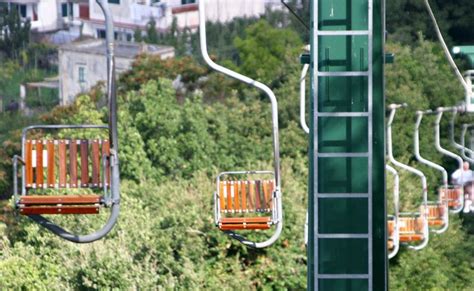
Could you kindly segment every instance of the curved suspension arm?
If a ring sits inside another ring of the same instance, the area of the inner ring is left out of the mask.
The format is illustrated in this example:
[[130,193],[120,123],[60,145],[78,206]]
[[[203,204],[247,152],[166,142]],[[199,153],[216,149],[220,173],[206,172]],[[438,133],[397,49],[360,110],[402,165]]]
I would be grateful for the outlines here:
[[[414,151],[416,159],[420,162],[424,164],[441,172],[443,179],[443,185],[446,191],[448,190],[448,174],[446,170],[441,166],[433,162],[426,159],[421,156],[420,151],[419,142],[420,144],[419,135],[419,129],[424,113],[421,111],[417,111],[417,118],[415,126],[414,141]],[[445,212],[443,215],[443,219],[444,223],[442,227],[432,231],[438,234],[440,234],[444,232],[448,229],[449,225],[449,221],[448,208],[447,201],[441,205],[445,208]],[[439,203],[442,203],[442,200],[440,198]],[[431,113],[432,111],[430,110],[426,113]]]
[[300,122],[301,126],[306,133],[309,134],[309,128],[306,122],[305,105],[306,107],[306,78],[309,68],[309,64],[305,64],[303,67],[300,80]]
[[[435,146],[438,151],[439,152],[444,155],[454,159],[458,162],[458,166],[460,171],[461,171],[461,178],[460,178],[462,181],[463,171],[463,159],[459,156],[449,151],[441,146],[440,137],[440,123],[444,112],[450,112],[456,109],[454,108],[445,108],[441,107],[437,109],[437,111],[435,123]],[[454,213],[459,213],[463,208],[464,199],[461,199],[461,207],[458,209],[451,211]],[[460,188],[463,189],[463,187]]]
[[[417,119],[415,127],[414,140],[414,151],[416,159],[421,163],[422,163],[441,172],[443,180],[443,184],[446,189],[448,188],[448,174],[445,168],[433,162],[426,159],[421,156],[420,151],[419,142],[420,144],[419,135],[419,128],[423,118],[424,112],[420,111],[419,111],[415,114],[417,114]],[[427,111],[426,113],[431,113],[431,111]]]
[[394,257],[395,257],[399,250],[399,223],[398,218],[399,220],[399,176],[397,171],[392,167],[388,165],[386,165],[386,170],[392,174],[394,178],[393,198],[394,202],[395,218],[394,239],[394,246],[393,250],[389,253],[388,258],[390,259]]
[[[210,57],[207,50],[206,24],[205,13],[205,4],[206,0],[201,0],[199,3],[199,18],[200,44],[201,52],[204,60],[212,69],[246,84],[258,89],[266,94],[271,102],[272,116],[273,149],[274,153],[274,161],[275,181],[276,187],[275,191],[276,195],[275,200],[281,200],[281,184],[280,161],[279,138],[278,111],[278,105],[276,97],[271,89],[267,86],[257,81],[215,63]],[[283,223],[282,208],[281,203],[276,203],[278,206],[278,219],[279,223],[277,223],[275,233],[266,241],[258,243],[252,242],[237,234],[232,232],[226,232],[232,237],[238,240],[249,247],[262,248],[272,245],[279,237],[282,231]]]
[[427,246],[429,239],[428,223],[427,192],[427,181],[425,175],[420,171],[408,165],[402,163],[396,160],[393,155],[392,142],[392,126],[395,115],[398,108],[404,107],[408,106],[405,104],[401,105],[395,104],[389,105],[390,113],[387,125],[387,151],[389,159],[394,165],[403,169],[420,177],[422,186],[422,192],[423,204],[425,211],[421,214],[423,217],[423,224],[424,222],[423,230],[424,234],[423,237],[423,241],[419,245],[413,246],[407,246],[411,249],[415,250],[419,250]]
[[422,186],[423,195],[422,200],[423,198],[423,203],[426,207],[427,201],[427,181],[425,175],[421,171],[410,166],[402,163],[396,160],[393,155],[392,140],[392,126],[393,122],[396,112],[397,108],[401,108],[403,105],[398,105],[392,104],[389,108],[391,109],[390,114],[388,121],[387,128],[387,150],[389,159],[394,165],[420,177]]
[[112,16],[110,12],[107,0],[95,0],[103,12],[105,17],[106,31],[107,65],[107,94],[109,105],[109,136],[111,144],[110,154],[111,176],[111,200],[105,202],[111,206],[110,216],[103,228],[91,234],[85,235],[79,235],[73,234],[62,228],[40,215],[33,215],[29,217],[39,224],[66,240],[76,243],[89,243],[100,239],[106,236],[112,229],[116,223],[120,212],[120,176],[119,171],[118,148],[117,113],[115,82],[114,38],[114,29]]
[[[460,150],[463,158],[468,161],[472,164],[474,164],[474,159],[471,157],[474,157],[474,152],[469,148],[464,147],[464,143],[460,144],[455,141],[454,133],[454,129],[455,121],[457,114],[458,110],[457,109],[453,111],[452,116],[450,122],[450,139],[453,146],[458,150]],[[469,156],[465,153],[467,152],[470,156]]]
[[474,127],[474,124],[463,124],[461,140],[462,150],[463,156],[465,155],[465,151],[469,151],[468,150],[472,152],[473,151],[469,148],[465,146],[465,137],[468,129]]

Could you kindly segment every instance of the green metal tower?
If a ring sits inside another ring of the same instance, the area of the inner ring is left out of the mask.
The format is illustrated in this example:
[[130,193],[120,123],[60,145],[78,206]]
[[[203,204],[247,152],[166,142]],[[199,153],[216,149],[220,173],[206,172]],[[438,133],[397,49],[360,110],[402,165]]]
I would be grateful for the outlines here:
[[387,269],[386,230],[384,118],[385,120],[383,67],[384,59],[384,0],[313,0],[311,10],[311,100],[309,201],[308,290],[387,290]]

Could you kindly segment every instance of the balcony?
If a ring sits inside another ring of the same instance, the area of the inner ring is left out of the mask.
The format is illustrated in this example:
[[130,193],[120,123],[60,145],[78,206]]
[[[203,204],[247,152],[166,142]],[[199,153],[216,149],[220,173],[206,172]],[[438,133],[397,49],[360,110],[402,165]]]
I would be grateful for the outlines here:
[[131,9],[131,17],[134,24],[141,25],[146,25],[149,21],[152,18],[156,20],[161,18],[165,16],[166,6],[164,3],[160,4],[154,4],[157,6],[151,6],[134,3]]

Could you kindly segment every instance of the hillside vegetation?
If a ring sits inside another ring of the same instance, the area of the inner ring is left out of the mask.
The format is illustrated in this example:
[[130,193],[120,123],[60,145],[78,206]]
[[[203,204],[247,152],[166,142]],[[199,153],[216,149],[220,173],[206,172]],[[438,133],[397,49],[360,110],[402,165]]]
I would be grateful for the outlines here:
[[[122,211],[118,224],[106,239],[87,245],[77,245],[63,241],[24,217],[14,216],[7,206],[0,228],[0,289],[36,289],[40,290],[89,289],[151,290],[158,289],[262,290],[281,289],[300,290],[306,287],[306,257],[303,235],[307,196],[307,138],[298,124],[299,55],[302,44],[294,30],[276,30],[262,20],[252,25],[233,43],[240,62],[232,64],[236,69],[272,84],[279,102],[282,163],[282,187],[284,198],[284,233],[273,247],[262,250],[248,249],[219,232],[213,224],[212,196],[215,176],[221,170],[268,169],[272,167],[270,107],[268,100],[257,92],[210,71],[189,57],[164,61],[148,56],[139,56],[132,70],[122,75],[119,81],[119,126],[121,173]],[[395,64],[387,66],[387,102],[407,102],[411,107],[396,118],[394,131],[396,135],[395,155],[402,161],[413,163],[412,148],[413,110],[455,104],[463,95],[438,46],[421,38],[412,47],[392,42],[387,49],[397,55]],[[434,235],[428,247],[418,253],[403,249],[390,263],[390,286],[392,290],[474,290],[473,243],[460,217],[452,215],[450,231],[441,236]],[[101,86],[78,98],[71,107],[59,107],[40,119],[47,123],[105,123],[108,118]],[[11,169],[10,157],[19,151],[19,133],[10,131],[0,151],[0,185],[4,193],[10,193]],[[402,197],[404,210],[415,210],[421,199],[418,179],[404,174],[402,178]],[[90,231],[103,223],[104,215],[74,218],[53,217],[71,230]],[[426,122],[423,127],[422,153],[452,170],[452,162],[441,158],[433,148],[431,122]],[[432,194],[439,181],[437,173],[425,168]],[[173,89],[172,81],[181,74],[182,88]],[[256,59],[262,64],[257,71],[251,65]],[[447,136],[446,123],[442,135]],[[267,235],[259,232],[255,237]]]

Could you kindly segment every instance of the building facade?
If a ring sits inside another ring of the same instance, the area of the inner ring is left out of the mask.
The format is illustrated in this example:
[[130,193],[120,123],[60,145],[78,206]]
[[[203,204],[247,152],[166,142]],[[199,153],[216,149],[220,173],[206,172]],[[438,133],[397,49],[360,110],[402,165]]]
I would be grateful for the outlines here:
[[[107,80],[106,68],[107,66],[105,41],[100,39],[92,39],[88,40],[64,45],[59,48],[59,72],[60,104],[63,105],[71,104],[77,95],[88,91],[99,82]],[[175,56],[174,47],[166,46],[148,45],[131,43],[117,42],[115,49],[116,70],[118,74],[130,69],[135,58],[138,54],[145,53],[154,55],[158,55],[163,59],[171,58]]]
[[[19,14],[22,19],[31,21],[33,31],[41,33],[55,32],[61,30],[65,30],[72,36],[78,37],[82,35],[100,38],[105,36],[105,24],[103,14],[95,0],[0,0],[0,5],[4,5],[11,11]],[[166,31],[170,29],[175,18],[176,20],[177,28],[181,30],[187,28],[196,31],[199,21],[197,0],[108,0],[114,20],[116,39],[123,41],[132,41],[136,31],[144,31],[152,18],[154,20],[157,31]],[[240,0],[236,1],[226,0],[208,0],[207,19],[212,22],[227,22],[236,17],[257,17],[265,13],[266,7],[274,7],[276,0]]]

